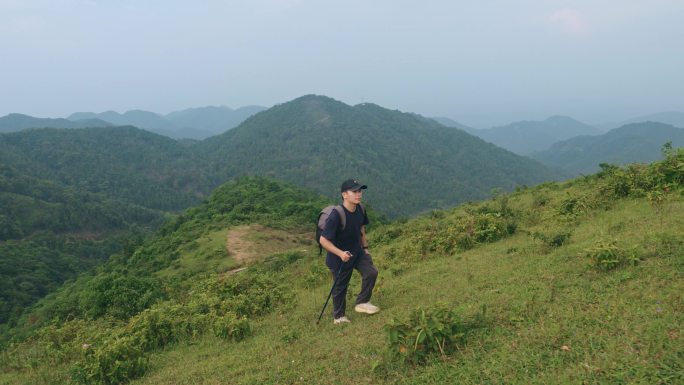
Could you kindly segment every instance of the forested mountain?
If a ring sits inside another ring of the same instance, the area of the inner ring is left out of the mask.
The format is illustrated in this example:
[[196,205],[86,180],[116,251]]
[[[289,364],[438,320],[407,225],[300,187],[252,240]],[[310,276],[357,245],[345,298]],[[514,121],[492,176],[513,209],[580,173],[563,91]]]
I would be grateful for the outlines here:
[[51,180],[86,191],[97,193],[149,208],[163,210],[176,210],[185,208],[196,202],[218,184],[209,177],[206,166],[191,149],[175,140],[133,127],[105,127],[103,128],[64,130],[54,129],[38,129],[0,135],[0,162],[11,166],[20,173],[40,179]]
[[556,143],[547,150],[530,155],[535,159],[549,166],[564,170],[573,175],[588,174],[598,171],[600,162],[620,165],[637,162],[648,163],[662,158],[662,146],[668,142],[672,142],[673,147],[684,147],[684,129],[661,123],[651,122],[646,122],[626,125],[597,136],[581,136]]
[[568,117],[560,116],[553,116],[541,121],[522,121],[509,124],[509,125],[471,131],[471,133],[478,136],[486,141],[509,150],[517,154],[525,155],[544,150],[556,142],[581,135],[595,135],[600,134],[599,130],[591,126]]
[[21,114],[13,113],[0,118],[0,133],[14,132],[29,128],[43,128],[47,127],[58,128],[75,128],[102,127],[111,126],[111,124],[100,119],[92,118],[72,120],[65,119],[39,118]]
[[417,115],[388,110],[373,104],[362,104],[352,107],[327,97],[310,95],[279,105],[253,116],[237,127],[221,135],[207,139],[196,146],[199,152],[210,156],[213,173],[227,179],[246,174],[266,175],[292,182],[337,199],[339,182],[353,176],[369,184],[368,201],[379,210],[391,216],[411,214],[429,209],[449,206],[487,196],[492,188],[498,187],[509,190],[519,185],[530,185],[553,179],[555,175],[543,166],[527,158],[520,157],[461,131],[446,127],[432,120]]
[[157,227],[165,217],[162,213],[126,203],[111,200],[102,195],[84,192],[72,187],[23,175],[6,166],[0,166],[0,324],[13,323],[21,313],[24,308],[53,290],[66,280],[103,262],[113,253],[122,250],[124,243],[133,236],[139,236]]

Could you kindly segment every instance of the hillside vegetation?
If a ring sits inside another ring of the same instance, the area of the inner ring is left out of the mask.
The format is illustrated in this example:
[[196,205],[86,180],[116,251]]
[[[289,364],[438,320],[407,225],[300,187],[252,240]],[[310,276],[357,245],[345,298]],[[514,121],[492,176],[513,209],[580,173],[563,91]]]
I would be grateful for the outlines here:
[[[25,307],[55,288],[54,284],[102,262],[113,249],[93,250],[90,258],[85,251],[78,259],[68,258],[61,262],[42,248],[53,239],[59,245],[67,241],[55,240],[55,233],[74,232],[79,239],[103,241],[111,235],[124,245],[130,224],[142,224],[137,218],[121,219],[138,211],[143,216],[160,211],[173,215],[199,203],[224,182],[245,175],[271,176],[308,188],[333,200],[339,200],[338,183],[351,177],[372,181],[366,202],[388,217],[407,216],[434,208],[449,207],[464,201],[482,199],[493,187],[511,190],[517,186],[552,179],[554,175],[540,164],[497,148],[459,130],[446,128],[420,116],[392,111],[373,105],[349,106],[326,97],[306,96],[257,114],[237,128],[224,135],[203,141],[179,141],[130,126],[75,129],[36,128],[0,135],[0,163],[18,177],[69,191],[59,193],[59,203],[5,190],[3,211],[0,215],[0,236],[15,241],[4,246],[21,244],[21,251],[1,254],[0,261],[7,267],[20,257],[25,274],[18,274],[8,288],[3,285],[0,325],[11,318],[15,322]],[[199,116],[216,115],[217,124],[233,112],[246,115],[257,112],[257,107],[240,111],[200,109],[173,114],[175,120],[190,122]],[[132,111],[124,116],[148,124],[158,123],[162,117],[143,111]],[[39,288],[29,275],[47,262],[55,272],[41,275]],[[34,243],[29,236],[40,229],[51,233],[39,243]],[[64,124],[65,120],[31,120],[35,124]],[[157,222],[151,221],[141,227],[152,229]],[[12,123],[16,117],[8,116],[1,121]],[[68,230],[77,220],[80,228]],[[47,283],[46,277],[56,277],[53,283]],[[140,236],[131,234],[136,243]]]
[[[154,239],[112,259],[93,276],[81,278],[44,301],[27,320],[33,330],[14,331],[15,340],[2,350],[0,382],[11,384],[33,383],[246,384],[447,383],[480,384],[616,383],[675,384],[683,383],[684,281],[684,151],[669,151],[665,160],[649,165],[605,166],[599,174],[559,184],[550,183],[412,219],[379,225],[373,217],[368,240],[380,273],[373,301],[384,309],[374,317],[351,314],[352,324],[335,327],[329,319],[317,326],[315,320],[329,289],[330,277],[311,242],[286,240],[281,251],[270,250],[248,263],[236,264],[221,237],[250,223],[267,238],[282,230],[301,235],[324,202],[310,193],[270,180],[247,178],[221,186],[206,202],[165,225]],[[360,285],[356,276],[350,290],[350,301]]]
[[0,166],[0,325],[6,327],[14,324],[26,307],[61,285],[64,281],[92,268],[103,262],[112,254],[121,250],[127,243],[139,238],[158,226],[166,219],[163,213],[127,203],[110,199],[100,194],[88,193],[72,187],[66,187],[57,183],[25,176],[10,167]]

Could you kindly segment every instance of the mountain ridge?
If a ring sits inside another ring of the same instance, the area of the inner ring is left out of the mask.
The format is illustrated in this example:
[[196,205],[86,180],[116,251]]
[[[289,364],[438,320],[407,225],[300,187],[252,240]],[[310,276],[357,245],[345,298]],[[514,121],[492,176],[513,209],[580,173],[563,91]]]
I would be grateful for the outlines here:
[[643,122],[628,124],[609,131],[601,135],[593,136],[580,136],[555,143],[547,150],[531,154],[533,158],[549,166],[565,170],[572,175],[588,174],[599,171],[599,163],[607,163],[621,165],[629,163],[647,163],[662,159],[662,146],[667,142],[672,142],[673,147],[684,147],[684,129],[658,122]]
[[[451,129],[419,115],[389,110],[370,103],[364,103],[352,107],[329,97],[314,95],[307,95],[279,105],[251,117],[234,129],[198,144],[201,153],[214,154],[214,164],[226,165],[218,172],[228,178],[244,174],[271,175],[292,183],[300,182],[305,186],[329,197],[336,197],[335,188],[341,181],[351,177],[374,182],[382,191],[374,190],[372,185],[367,193],[370,202],[380,210],[389,214],[414,213],[427,207],[438,208],[485,196],[495,187],[511,189],[517,185],[537,183],[554,178],[554,173],[537,163],[498,148],[462,131]],[[402,207],[397,200],[410,191],[420,203]],[[478,170],[477,177],[470,176],[473,170]],[[431,186],[426,191],[418,186]]]
[[31,128],[44,128],[48,127],[57,128],[78,128],[101,127],[111,126],[112,124],[101,119],[91,118],[72,120],[60,118],[38,118],[24,114],[12,113],[0,118],[0,133],[6,133],[18,131]]
[[471,133],[485,140],[520,155],[528,155],[534,152],[545,150],[555,142],[580,135],[597,135],[602,133],[594,127],[566,116],[554,115],[542,121],[522,121],[511,123],[507,125],[494,127],[487,129],[475,130]]

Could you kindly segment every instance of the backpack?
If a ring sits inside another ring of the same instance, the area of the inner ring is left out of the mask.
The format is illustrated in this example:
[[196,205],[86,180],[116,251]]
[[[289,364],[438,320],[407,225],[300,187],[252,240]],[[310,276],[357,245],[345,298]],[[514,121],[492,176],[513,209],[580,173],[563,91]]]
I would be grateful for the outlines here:
[[[325,226],[327,220],[333,210],[337,211],[340,217],[340,226],[338,231],[343,231],[346,226],[346,214],[344,208],[340,205],[331,205],[324,208],[319,214],[317,221],[316,233],[315,238],[317,243],[319,247],[319,255],[321,255],[323,249],[320,243],[320,238]],[[361,213],[365,215],[365,211],[362,205],[360,203],[357,207],[361,209]]]

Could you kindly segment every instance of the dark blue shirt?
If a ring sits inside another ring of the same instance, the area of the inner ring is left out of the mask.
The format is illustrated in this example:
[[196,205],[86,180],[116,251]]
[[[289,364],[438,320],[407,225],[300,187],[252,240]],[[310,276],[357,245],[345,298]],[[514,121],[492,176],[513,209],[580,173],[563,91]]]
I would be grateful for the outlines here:
[[[364,252],[361,243],[361,227],[369,223],[366,213],[358,206],[353,213],[342,206],[346,215],[346,224],[344,230],[341,227],[341,222],[339,214],[337,210],[333,210],[327,219],[322,234],[323,237],[332,242],[335,246],[344,251],[348,251],[352,253],[352,257],[348,263],[353,266],[359,256]],[[337,271],[342,261],[338,256],[332,253],[328,252],[326,258],[326,265],[332,270]]]

